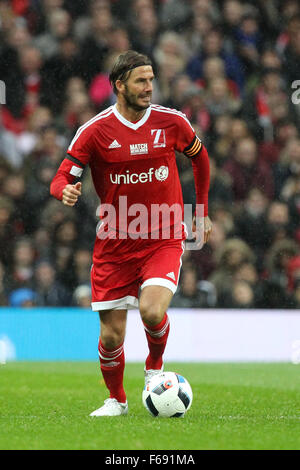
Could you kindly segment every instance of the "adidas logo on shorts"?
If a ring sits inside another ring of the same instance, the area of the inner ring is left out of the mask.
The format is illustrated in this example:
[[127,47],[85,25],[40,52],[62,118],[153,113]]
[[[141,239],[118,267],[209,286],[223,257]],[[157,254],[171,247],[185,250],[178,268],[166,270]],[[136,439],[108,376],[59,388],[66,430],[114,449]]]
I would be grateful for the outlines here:
[[166,274],[166,276],[174,280],[175,281],[176,280],[174,272],[169,272],[171,273]]

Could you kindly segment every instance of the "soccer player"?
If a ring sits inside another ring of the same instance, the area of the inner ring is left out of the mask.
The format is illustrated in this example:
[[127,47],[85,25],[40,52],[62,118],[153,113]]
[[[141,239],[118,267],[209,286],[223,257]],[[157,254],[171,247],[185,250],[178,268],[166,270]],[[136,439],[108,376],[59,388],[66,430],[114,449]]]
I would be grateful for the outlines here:
[[[89,164],[95,189],[101,201],[100,214],[102,221],[97,228],[91,273],[92,297],[92,309],[100,314],[100,334],[98,347],[101,371],[110,396],[103,406],[91,413],[91,416],[115,416],[129,413],[123,379],[125,362],[124,343],[128,308],[139,308],[150,352],[145,361],[145,384],[154,375],[163,370],[163,355],[169,334],[170,324],[167,310],[177,286],[186,236],[184,226],[174,214],[165,225],[160,218],[155,218],[153,209],[162,208],[183,207],[182,192],[176,162],[175,151],[182,152],[191,160],[194,172],[197,206],[205,209],[200,218],[205,231],[201,241],[206,242],[213,227],[208,216],[209,162],[207,151],[184,114],[178,111],[151,103],[154,74],[149,58],[134,51],[128,51],[117,58],[110,75],[110,80],[117,98],[116,104],[101,112],[78,129],[58,170],[51,184],[50,193],[68,206],[74,206],[81,194],[81,183],[74,180],[82,175],[85,166]],[[194,217],[193,230],[198,227]],[[137,224],[136,212],[141,213]],[[166,237],[166,227],[170,230]]]

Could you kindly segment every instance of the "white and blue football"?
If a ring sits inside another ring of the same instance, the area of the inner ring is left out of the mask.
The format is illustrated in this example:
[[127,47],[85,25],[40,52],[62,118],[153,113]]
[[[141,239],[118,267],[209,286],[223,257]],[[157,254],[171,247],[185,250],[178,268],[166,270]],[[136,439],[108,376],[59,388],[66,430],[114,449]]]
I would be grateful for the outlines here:
[[142,400],[145,407],[153,417],[183,417],[190,408],[193,400],[193,395],[191,387],[188,381],[182,376],[174,372],[163,372],[156,375],[154,375],[145,387],[142,394]]

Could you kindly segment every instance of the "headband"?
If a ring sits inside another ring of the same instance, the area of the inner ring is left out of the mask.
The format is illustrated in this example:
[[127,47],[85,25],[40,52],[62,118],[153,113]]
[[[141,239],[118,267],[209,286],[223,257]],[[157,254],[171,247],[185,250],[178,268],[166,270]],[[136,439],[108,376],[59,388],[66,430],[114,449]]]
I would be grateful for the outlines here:
[[121,80],[126,73],[131,71],[136,68],[142,66],[150,65],[151,67],[151,64],[145,64],[144,60],[143,62],[139,63],[136,64],[128,67],[129,66],[124,66],[124,71],[123,71],[119,74],[117,79],[115,80]]

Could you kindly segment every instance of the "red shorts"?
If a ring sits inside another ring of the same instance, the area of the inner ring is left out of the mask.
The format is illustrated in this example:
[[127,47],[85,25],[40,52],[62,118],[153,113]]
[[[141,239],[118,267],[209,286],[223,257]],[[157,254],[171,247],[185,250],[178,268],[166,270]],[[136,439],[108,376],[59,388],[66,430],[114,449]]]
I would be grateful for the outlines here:
[[96,237],[91,274],[92,298],[92,310],[123,309],[138,308],[138,300],[139,290],[150,285],[156,285],[165,287],[171,290],[174,294],[177,288],[181,264],[181,259],[184,249],[184,240],[134,240],[130,239],[122,240],[114,239],[101,240]]

